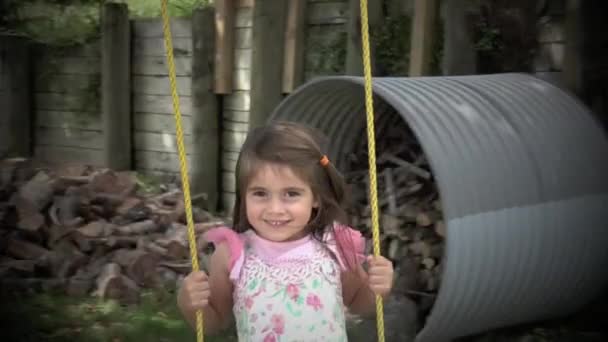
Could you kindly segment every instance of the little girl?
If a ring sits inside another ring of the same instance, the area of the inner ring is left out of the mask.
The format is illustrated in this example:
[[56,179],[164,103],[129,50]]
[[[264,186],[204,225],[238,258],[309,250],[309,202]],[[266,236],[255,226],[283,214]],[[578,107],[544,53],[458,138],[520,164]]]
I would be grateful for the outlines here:
[[345,185],[338,171],[321,151],[318,140],[311,130],[294,123],[278,123],[254,130],[244,143],[237,164],[237,196],[232,229],[225,227],[215,228],[205,233],[205,239],[217,247],[209,259],[209,275],[202,271],[192,273],[187,276],[178,294],[178,304],[185,318],[195,327],[195,310],[203,309],[205,333],[213,333],[225,328],[235,319],[239,341],[347,341],[345,325],[345,310],[362,315],[375,314],[375,295],[387,296],[391,291],[393,279],[393,266],[387,258],[369,256],[367,273],[363,268],[364,240],[359,232],[345,225]]

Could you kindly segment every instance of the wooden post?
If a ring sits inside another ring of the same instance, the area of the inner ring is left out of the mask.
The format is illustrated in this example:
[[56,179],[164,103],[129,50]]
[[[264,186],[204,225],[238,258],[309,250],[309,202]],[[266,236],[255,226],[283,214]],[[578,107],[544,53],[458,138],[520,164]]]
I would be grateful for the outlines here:
[[228,94],[232,92],[233,86],[232,82],[233,78],[234,34],[234,26],[235,8],[233,0],[215,0],[215,40],[216,44],[215,49],[215,92],[219,94]]
[[288,3],[287,25],[285,39],[285,51],[283,77],[283,93],[290,93],[296,88],[304,82],[304,51],[305,39],[306,17],[307,0],[293,0]]
[[[29,46],[26,40],[18,37],[8,36],[0,37],[1,52],[3,57],[2,76],[2,89],[4,100],[3,107],[0,109],[4,120],[0,120],[0,133],[3,137],[7,156],[31,157],[32,153],[32,144],[31,133],[32,125],[30,99],[31,90],[30,83],[30,79]],[[0,152],[4,149],[0,145]]]
[[411,43],[410,63],[409,76],[413,77],[426,75],[430,74],[434,42],[436,38],[435,23],[437,19],[438,5],[438,0],[415,0],[414,17],[412,30]]
[[250,101],[250,129],[264,125],[268,117],[282,98],[283,46],[285,31],[286,6],[287,2],[283,0],[255,0],[253,10],[251,84]]
[[444,3],[443,19],[445,24],[444,36],[443,67],[442,67],[444,75],[471,75],[476,73],[477,69],[477,60],[471,23],[469,19],[470,15],[470,0],[451,0]]
[[[346,52],[345,73],[348,75],[359,76],[363,76],[362,46],[360,8],[360,0],[349,0],[349,4],[347,26],[347,33],[348,37],[347,41]],[[368,1],[368,21],[370,36],[371,36],[373,28],[377,27],[382,24],[383,19],[382,6],[381,1],[376,0],[374,1]],[[375,50],[373,46],[373,41],[370,37],[370,59],[372,67],[372,74],[378,75],[378,69],[375,60]]]
[[216,96],[213,91],[214,81],[213,63],[215,50],[215,40],[216,34],[214,24],[214,10],[210,8],[195,10],[192,17],[192,37],[193,41],[192,70],[192,130],[193,140],[192,163],[191,168],[192,190],[194,194],[204,192],[207,196],[207,209],[213,211],[217,210],[219,186],[219,146],[220,136],[219,119],[220,115]]
[[569,90],[582,97],[583,85],[582,54],[583,50],[582,33],[581,0],[566,0],[565,25],[565,46],[563,68],[564,83]]
[[131,90],[130,49],[130,25],[127,4],[108,3],[103,6],[101,22],[102,48],[101,64],[102,86],[102,116],[104,139],[104,163],[107,167],[118,170],[129,170],[132,165],[132,133],[130,105]]

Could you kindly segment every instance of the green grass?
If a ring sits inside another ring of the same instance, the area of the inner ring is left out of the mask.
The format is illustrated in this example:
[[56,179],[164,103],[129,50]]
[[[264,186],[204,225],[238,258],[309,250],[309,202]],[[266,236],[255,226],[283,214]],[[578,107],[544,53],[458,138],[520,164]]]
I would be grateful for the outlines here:
[[[3,299],[0,313],[3,341],[50,341],[54,342],[65,341],[108,341],[112,342],[127,341],[196,341],[195,333],[181,317],[175,303],[175,295],[170,292],[144,292],[138,306],[123,306],[114,301],[104,301],[94,298],[72,298],[64,296],[41,294],[25,298]],[[232,334],[228,333],[222,336],[206,337],[205,342],[230,342],[238,340]]]

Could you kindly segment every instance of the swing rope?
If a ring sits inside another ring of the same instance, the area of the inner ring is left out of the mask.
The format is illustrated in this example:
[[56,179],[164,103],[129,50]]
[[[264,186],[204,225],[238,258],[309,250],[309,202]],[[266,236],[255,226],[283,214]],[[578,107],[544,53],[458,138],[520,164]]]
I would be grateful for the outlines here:
[[[360,0],[361,23],[362,51],[364,71],[365,99],[368,145],[369,183],[369,188],[370,199],[373,241],[373,252],[375,256],[380,256],[379,219],[377,193],[377,183],[375,139],[373,100],[371,70],[369,36],[368,11],[367,0]],[[379,342],[385,342],[384,329],[383,303],[381,295],[376,295],[377,334]]]
[[[189,247],[191,257],[192,271],[199,271],[199,267],[196,242],[191,204],[190,189],[188,175],[188,169],[185,150],[183,140],[183,133],[179,97],[177,91],[173,51],[169,18],[167,11],[167,0],[161,0],[161,9],[163,21],[163,28],[166,53],[170,81],[175,121],[177,142],[180,165],[180,170],[184,199],[188,233]],[[196,323],[197,341],[202,342],[204,333],[203,328],[203,319],[201,310],[196,310]]]
[[[365,99],[367,126],[370,198],[373,239],[373,252],[375,256],[380,256],[380,247],[377,190],[375,138],[371,69],[369,39],[368,14],[367,0],[360,0],[362,42],[365,91]],[[199,271],[199,266],[192,213],[187,161],[183,140],[183,133],[179,97],[177,91],[175,70],[170,25],[167,10],[167,0],[161,0],[161,10],[163,21],[163,31],[173,104],[181,177],[183,190],[188,232],[189,246],[193,271]],[[376,295],[376,306],[378,341],[385,342],[384,329],[383,306],[382,296]],[[196,310],[196,329],[198,342],[203,342],[204,335],[202,311]]]

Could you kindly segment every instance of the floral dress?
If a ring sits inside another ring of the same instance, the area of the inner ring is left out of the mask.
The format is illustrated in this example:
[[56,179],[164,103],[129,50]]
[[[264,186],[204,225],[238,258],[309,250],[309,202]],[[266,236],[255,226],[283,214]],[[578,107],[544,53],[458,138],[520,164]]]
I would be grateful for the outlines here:
[[234,302],[233,312],[235,317],[239,341],[246,342],[347,341],[340,274],[345,265],[334,245],[322,243],[310,237],[288,242],[274,242],[263,239],[251,231],[239,235],[225,228],[218,232],[213,232],[208,240],[215,241],[228,240],[231,253],[231,278],[234,284],[233,298]]

